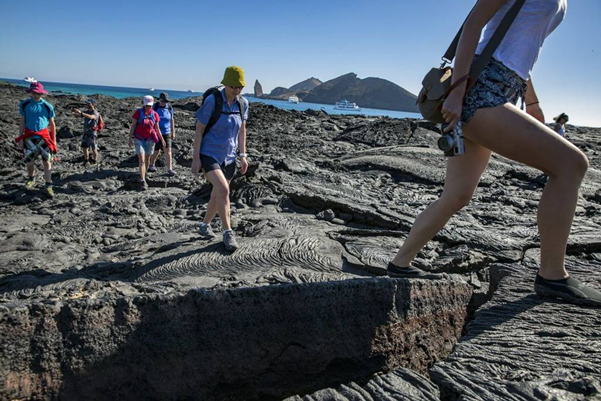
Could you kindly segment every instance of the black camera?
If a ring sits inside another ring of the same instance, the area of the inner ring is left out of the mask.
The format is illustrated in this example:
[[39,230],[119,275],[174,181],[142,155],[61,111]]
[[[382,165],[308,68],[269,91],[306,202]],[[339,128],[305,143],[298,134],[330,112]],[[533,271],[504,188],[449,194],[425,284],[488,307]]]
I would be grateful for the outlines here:
[[461,128],[461,124],[462,123],[458,122],[451,133],[445,133],[444,130],[448,127],[449,123],[442,124],[440,130],[442,136],[438,140],[437,144],[439,149],[443,151],[445,156],[450,157],[455,156],[462,155],[465,151],[463,140],[463,134]]

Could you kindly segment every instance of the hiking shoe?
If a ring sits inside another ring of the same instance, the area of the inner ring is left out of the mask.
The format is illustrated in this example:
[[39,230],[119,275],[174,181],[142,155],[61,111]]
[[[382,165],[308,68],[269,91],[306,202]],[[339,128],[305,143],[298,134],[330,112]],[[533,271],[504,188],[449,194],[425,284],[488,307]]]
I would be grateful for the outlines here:
[[148,187],[148,185],[145,179],[141,179],[140,177],[139,181],[140,185],[142,189],[142,190],[146,190]]
[[224,231],[223,236],[223,242],[227,251],[234,251],[238,248],[238,244],[234,236],[234,234],[232,230],[227,230],[229,231]]
[[35,183],[35,179],[33,177],[29,177],[25,185],[25,189],[30,189],[34,187]]
[[536,294],[542,297],[553,298],[558,298],[573,304],[582,305],[601,306],[601,292],[593,288],[589,287],[577,280],[570,277],[558,280],[549,280],[544,278],[537,274],[535,281],[534,288]]
[[168,170],[168,175],[172,177],[176,175],[176,172],[173,170]]
[[149,172],[156,172],[157,170],[155,166],[156,165],[151,165],[148,169]]
[[94,159],[90,159],[90,164],[92,165],[96,165],[97,161]]
[[53,198],[55,195],[53,188],[51,185],[45,185],[43,189],[44,193],[51,198]]
[[89,160],[88,159],[84,159],[83,165],[84,169],[89,163]]
[[390,262],[387,267],[387,272],[389,277],[396,278],[409,278],[432,279],[441,278],[441,274],[427,272],[418,268],[410,266],[408,267],[400,267],[395,265]]
[[201,223],[199,227],[199,233],[206,238],[215,238],[216,236],[211,227],[209,224],[203,224]]

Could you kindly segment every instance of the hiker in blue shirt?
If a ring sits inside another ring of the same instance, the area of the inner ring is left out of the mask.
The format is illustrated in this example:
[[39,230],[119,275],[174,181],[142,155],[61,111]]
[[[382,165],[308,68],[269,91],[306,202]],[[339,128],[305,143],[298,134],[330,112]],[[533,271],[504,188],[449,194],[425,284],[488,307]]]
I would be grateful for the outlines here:
[[39,155],[42,160],[44,172],[45,185],[43,189],[46,195],[50,197],[54,196],[51,177],[52,162],[57,151],[56,140],[56,129],[54,120],[55,114],[53,106],[42,98],[43,95],[48,93],[40,82],[33,82],[27,92],[31,94],[31,98],[21,102],[19,106],[19,110],[21,117],[19,132],[20,136],[15,139],[19,147],[23,152],[24,160],[27,166],[28,176],[25,188],[30,190],[35,184],[35,161]]
[[[204,219],[199,228],[200,234],[207,238],[215,237],[210,225],[215,215],[219,214],[223,231],[223,241],[226,249],[232,251],[237,249],[238,245],[230,225],[230,203],[229,199],[230,183],[236,168],[236,154],[239,149],[239,154],[242,174],[246,173],[248,166],[246,147],[246,121],[248,117],[248,101],[240,95],[245,84],[243,69],[233,66],[226,69],[222,83],[225,87],[220,91],[215,88],[209,89],[203,97],[203,103],[201,107],[196,113],[196,131],[194,145],[192,168],[193,173],[197,175],[201,168],[213,187]],[[222,105],[220,113],[214,114],[217,105]]]
[[173,168],[172,155],[172,141],[176,138],[174,118],[173,109],[169,103],[169,98],[168,94],[163,92],[159,96],[159,102],[153,105],[153,110],[156,111],[160,118],[159,125],[161,134],[166,145],[163,147],[162,142],[159,142],[150,160],[150,166],[148,169],[149,172],[155,172],[156,170],[155,163],[159,155],[161,150],[164,150],[169,176],[173,176],[176,174]]

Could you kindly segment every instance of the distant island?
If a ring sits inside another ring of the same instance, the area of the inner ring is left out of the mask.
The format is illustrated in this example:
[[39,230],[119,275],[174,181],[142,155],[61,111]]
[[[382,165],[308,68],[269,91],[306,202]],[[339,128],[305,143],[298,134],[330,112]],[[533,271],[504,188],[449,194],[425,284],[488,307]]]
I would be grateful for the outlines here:
[[301,101],[306,102],[326,104],[334,104],[343,99],[356,103],[361,107],[410,112],[417,112],[416,96],[403,88],[385,79],[370,77],[363,79],[358,78],[355,73],[349,73],[325,82],[313,77],[298,83],[288,88],[282,87],[276,87],[268,94],[264,93],[258,80],[255,84],[255,97],[279,100],[287,100],[292,96],[297,96]]

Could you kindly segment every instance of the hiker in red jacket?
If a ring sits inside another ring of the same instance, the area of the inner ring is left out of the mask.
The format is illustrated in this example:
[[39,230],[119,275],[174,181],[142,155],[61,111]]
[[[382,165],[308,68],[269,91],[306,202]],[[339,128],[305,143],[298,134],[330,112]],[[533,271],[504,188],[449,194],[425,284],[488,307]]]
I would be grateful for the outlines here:
[[132,125],[130,129],[129,142],[130,148],[134,148],[135,143],[135,151],[139,159],[140,181],[143,189],[147,189],[147,183],[145,179],[147,169],[150,165],[150,158],[154,151],[155,144],[161,142],[163,147],[165,147],[165,142],[160,132],[159,123],[160,117],[152,108],[154,101],[152,96],[147,95],[143,97],[143,108],[136,110],[132,117]]
[[51,163],[57,151],[56,140],[56,129],[54,120],[55,114],[53,106],[41,97],[48,93],[40,82],[33,82],[27,92],[31,94],[31,98],[20,102],[19,111],[21,117],[19,129],[19,136],[15,140],[20,148],[23,152],[24,161],[27,166],[28,178],[24,188],[31,189],[35,184],[35,161],[38,155],[41,157],[44,173],[45,185],[43,189],[46,195],[53,198],[54,192],[52,187],[51,174]]

